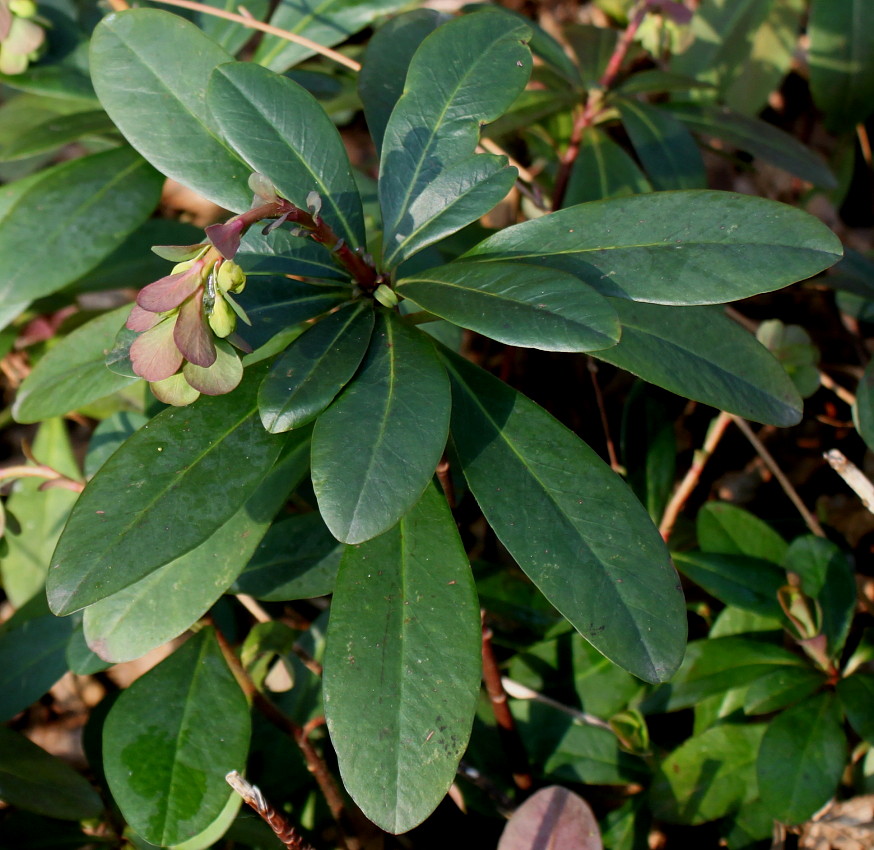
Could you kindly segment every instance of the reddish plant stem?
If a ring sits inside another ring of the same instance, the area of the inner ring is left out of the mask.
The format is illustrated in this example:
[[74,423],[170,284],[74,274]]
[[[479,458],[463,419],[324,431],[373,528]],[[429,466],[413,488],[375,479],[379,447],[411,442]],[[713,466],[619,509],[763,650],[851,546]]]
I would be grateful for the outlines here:
[[613,471],[621,473],[623,468],[619,462],[614,443],[610,433],[609,423],[604,402],[603,396],[597,376],[598,368],[596,361],[591,357],[587,357],[587,364],[596,398],[596,401],[605,438],[606,447],[610,464]]
[[572,168],[580,149],[585,130],[593,125],[604,109],[604,95],[613,85],[640,26],[653,5],[653,0],[642,0],[631,14],[629,22],[618,41],[597,86],[589,91],[585,105],[578,113],[572,130],[568,146],[561,157],[552,199],[552,209],[556,210],[561,208]]
[[509,761],[514,783],[519,790],[528,791],[533,784],[526,752],[508,705],[508,698],[503,686],[499,669],[492,645],[492,631],[485,623],[485,611],[483,611],[482,642],[483,678],[497,724],[499,736]]

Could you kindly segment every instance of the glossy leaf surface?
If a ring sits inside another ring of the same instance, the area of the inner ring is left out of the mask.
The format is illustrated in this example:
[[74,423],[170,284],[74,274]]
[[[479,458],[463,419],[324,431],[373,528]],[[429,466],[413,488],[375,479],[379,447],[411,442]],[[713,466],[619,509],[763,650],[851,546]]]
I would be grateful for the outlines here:
[[5,803],[55,818],[77,820],[99,816],[103,808],[100,798],[85,778],[76,772],[65,762],[53,756],[23,736],[4,726],[0,726],[0,797]]
[[293,236],[290,231],[281,228],[272,231],[265,235],[257,228],[252,228],[243,237],[235,260],[248,275],[292,275],[323,279],[348,280],[349,276],[333,259],[333,255],[322,246],[309,239]]
[[571,275],[554,270],[509,263],[478,264],[474,263],[455,263],[424,271],[399,280],[396,286],[398,292],[424,309],[451,322],[507,344],[553,351],[585,351],[618,341],[619,329],[614,310],[606,299]]
[[333,405],[317,420],[313,434],[312,467],[313,486],[323,518],[337,539],[349,543],[360,543],[386,531],[416,503],[430,480],[445,446],[449,423],[450,391],[447,376],[428,339],[390,313],[379,312],[369,349],[359,372]]
[[346,547],[332,601],[324,674],[325,714],[346,789],[370,819],[389,832],[401,834],[421,822],[440,802],[453,780],[459,759],[467,746],[480,682],[480,617],[474,584],[464,550],[442,493],[431,483],[416,506],[393,529],[359,546]]
[[105,367],[105,354],[111,349],[118,330],[124,323],[131,308],[127,305],[95,318],[73,332],[50,350],[39,362],[23,383],[16,397],[13,412],[18,422],[34,422],[64,414],[119,390],[137,380],[117,375]]
[[871,707],[874,703],[874,677],[869,673],[859,673],[841,680],[837,686],[838,695],[846,716],[853,728],[860,737],[870,743],[874,742],[874,716],[872,716]]
[[127,688],[113,705],[103,727],[104,768],[112,794],[130,825],[149,841],[160,846],[174,845],[201,832],[220,814],[232,792],[223,778],[230,769],[243,770],[250,737],[249,706],[223,657],[213,631],[205,628],[169,657]]
[[575,274],[602,294],[654,303],[693,305],[729,301],[772,290],[813,275],[836,262],[843,252],[839,241],[822,223],[797,209],[754,197],[714,191],[692,191],[649,194],[582,204],[504,229],[467,252],[462,258],[481,262],[511,260],[556,268]]
[[768,714],[785,708],[808,697],[823,687],[825,680],[823,674],[808,667],[787,668],[770,671],[756,679],[747,690],[744,700],[744,712],[749,715],[760,714]]
[[202,398],[190,408],[165,410],[137,432],[104,465],[80,496],[55,552],[47,583],[50,604],[55,614],[67,614],[106,597],[130,585],[202,543],[242,506],[270,469],[283,446],[283,438],[265,432],[258,417],[255,393],[260,374],[252,375],[231,395]]
[[84,138],[99,136],[114,135],[118,138],[113,124],[103,110],[91,110],[66,114],[56,115],[33,127],[23,128],[21,133],[9,144],[2,148],[2,157],[4,161],[19,159],[49,152],[66,144],[72,143]]
[[564,199],[563,206],[571,206],[586,202],[643,193],[652,191],[652,187],[632,157],[603,131],[596,127],[586,129],[582,140],[579,153],[572,167]]
[[89,647],[102,658],[115,662],[133,660],[181,634],[201,617],[226,590],[256,549],[291,489],[304,477],[308,464],[309,437],[304,433],[277,464],[243,506],[203,543],[131,585],[89,606],[84,613],[84,634]]
[[155,9],[134,9],[108,15],[97,25],[91,42],[91,68],[96,91],[104,108],[131,144],[156,168],[223,207],[238,212],[249,208],[251,193],[246,183],[252,169],[222,140],[217,124],[207,106],[205,93],[210,75],[216,66],[231,60],[231,56],[192,24],[177,15]]
[[841,725],[841,715],[834,695],[825,693],[813,697],[783,712],[771,721],[763,738],[758,758],[758,783],[762,801],[773,818],[789,824],[798,824],[808,819],[832,797],[837,788],[847,758],[847,743]]
[[662,681],[672,676],[682,658],[687,630],[679,582],[661,539],[644,509],[627,487],[591,449],[539,407],[493,377],[453,355],[448,361],[453,387],[452,437],[465,477],[486,518],[510,553],[554,606],[606,657],[646,681]]
[[326,317],[303,333],[275,362],[260,387],[258,397],[261,420],[265,428],[272,433],[279,433],[300,427],[319,415],[353,376],[367,351],[374,325],[374,312],[371,304],[359,303],[340,310]]
[[700,546],[704,551],[732,555],[743,555],[768,561],[774,564],[781,564],[789,549],[784,539],[766,523],[750,512],[730,503],[712,501],[703,505],[697,516],[696,531]]
[[788,375],[773,355],[750,334],[715,308],[699,307],[681,309],[614,298],[611,302],[619,317],[622,333],[619,343],[604,351],[593,352],[594,356],[673,392],[756,421],[785,426],[799,423],[802,413],[802,401]]
[[86,273],[119,246],[132,231],[153,212],[159,198],[163,178],[129,148],[125,147],[80,158],[44,171],[26,183],[21,191],[8,196],[8,204],[0,200],[0,260],[5,268],[0,287],[0,300],[12,303],[24,302],[57,291]]
[[403,96],[397,102],[385,131],[380,172],[379,195],[384,225],[384,257],[395,265],[403,259],[402,243],[418,225],[411,217],[411,206],[433,180],[455,164],[472,156],[478,140],[480,125],[495,119],[509,106],[528,81],[531,69],[531,54],[524,43],[530,36],[530,29],[520,21],[493,13],[480,13],[462,17],[443,25],[424,40],[410,63]]
[[295,82],[251,63],[234,63],[220,66],[211,75],[207,99],[208,105],[225,139],[254,170],[265,175],[282,195],[300,208],[307,209],[307,195],[314,190],[323,200],[320,214],[352,249],[366,245],[361,203],[342,140],[334,124],[312,95]]

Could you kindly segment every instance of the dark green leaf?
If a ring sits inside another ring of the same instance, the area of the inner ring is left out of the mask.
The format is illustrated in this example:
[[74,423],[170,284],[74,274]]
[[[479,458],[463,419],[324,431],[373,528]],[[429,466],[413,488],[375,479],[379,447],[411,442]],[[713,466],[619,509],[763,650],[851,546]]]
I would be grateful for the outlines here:
[[678,120],[665,110],[632,100],[616,99],[620,116],[634,149],[653,185],[658,190],[685,189],[698,189],[707,187],[707,177],[703,161],[694,138]]
[[13,409],[13,414],[19,422],[35,422],[67,413],[113,393],[132,383],[137,379],[122,377],[108,370],[105,365],[105,357],[130,310],[129,305],[125,306],[95,318],[78,328],[47,353],[21,385]]
[[824,112],[827,127],[835,132],[847,132],[871,114],[874,100],[874,10],[866,0],[845,0],[837,3],[832,0],[812,0],[808,30],[810,41],[809,60],[811,92],[819,108]]
[[509,106],[528,81],[531,69],[531,55],[525,44],[531,33],[527,26],[511,17],[490,12],[468,15],[443,25],[424,40],[410,63],[403,96],[398,100],[386,127],[380,173],[379,194],[384,222],[384,257],[398,264],[406,255],[402,244],[420,223],[411,217],[414,203],[433,181],[449,168],[473,155],[478,140],[480,125],[496,118]]
[[249,563],[234,583],[234,590],[266,601],[280,601],[311,598],[332,593],[342,551],[342,547],[330,532],[317,511],[285,518],[271,526]]
[[463,258],[478,261],[518,261],[561,269],[576,275],[603,294],[654,303],[691,305],[728,301],[775,289],[815,274],[841,258],[841,243],[820,221],[799,210],[756,197],[713,191],[691,191],[647,194],[579,205],[504,229],[467,252]]
[[856,402],[853,408],[853,418],[860,436],[870,448],[874,446],[874,361],[869,361],[859,382],[857,389]]
[[[209,14],[204,11],[195,16],[199,27],[212,39],[230,54],[235,54],[252,39],[256,32],[253,28]],[[247,0],[245,8],[250,16],[259,21],[264,20],[271,6],[269,0]],[[205,5],[233,13],[238,13],[239,5],[232,0],[207,0]]]
[[107,669],[111,666],[111,662],[106,661],[95,654],[89,647],[85,639],[81,617],[77,617],[73,620],[79,620],[74,629],[67,646],[66,657],[69,668],[72,673],[83,676],[89,676]]
[[370,304],[358,302],[352,306],[341,309],[321,320],[297,338],[280,358],[275,361],[258,394],[260,415],[264,427],[273,434],[297,428],[313,420],[328,406],[356,372],[367,350],[374,327],[374,312]]
[[705,89],[710,88],[711,84],[697,80],[695,78],[658,69],[637,71],[617,86],[617,91],[624,96],[638,94],[659,93],[675,91],[687,92],[696,89]]
[[789,548],[781,536],[768,525],[753,514],[735,505],[723,502],[707,502],[700,510],[697,517],[697,533],[699,544],[704,551],[729,555],[743,555],[768,561],[774,564],[781,564]]
[[417,9],[397,16],[378,29],[368,43],[358,81],[358,91],[362,101],[368,126],[378,155],[381,151],[384,132],[392,110],[403,92],[408,67],[413,55],[423,40],[440,25],[450,19],[446,14],[430,9]]
[[5,803],[55,818],[77,820],[99,816],[103,808],[100,798],[88,782],[63,761],[52,756],[23,736],[4,726],[0,726],[0,797]]
[[[374,22],[379,16],[388,14],[407,5],[406,0],[280,0],[270,20],[272,25],[305,37],[323,46],[331,47],[345,41],[357,32]],[[254,55],[254,61],[274,71],[282,72],[316,53],[311,49],[278,36],[266,35],[260,43]]]
[[313,435],[312,472],[313,485],[324,520],[338,540],[349,543],[361,543],[389,529],[418,500],[432,476],[445,445],[449,421],[450,394],[447,376],[427,338],[392,314],[381,312],[361,369],[334,404],[317,420]]
[[135,411],[121,411],[109,417],[101,422],[92,433],[84,463],[84,469],[87,477],[92,477],[111,455],[136,431],[149,421],[149,417]]
[[226,140],[252,168],[266,176],[281,194],[300,208],[307,209],[307,195],[314,190],[323,200],[320,214],[352,249],[363,247],[366,239],[360,198],[339,132],[324,110],[306,90],[293,81],[252,63],[221,64],[210,76],[207,102]]
[[837,690],[841,704],[851,725],[858,735],[868,742],[874,744],[874,714],[871,709],[874,704],[874,677],[869,673],[859,673],[838,681]]
[[727,555],[708,552],[690,552],[674,553],[673,560],[679,571],[706,590],[710,594],[726,604],[768,616],[779,617],[781,612],[777,599],[777,590],[786,583],[785,573],[770,562],[741,555]]
[[166,660],[135,681],[114,703],[104,724],[103,737],[104,768],[111,792],[128,822],[148,841],[163,846],[177,844],[201,832],[223,811],[231,792],[223,777],[231,769],[244,769],[250,734],[249,706],[223,657],[212,629],[203,629]]
[[761,800],[773,818],[788,824],[798,824],[807,820],[834,795],[846,762],[847,744],[841,725],[841,715],[834,694],[825,693],[813,697],[783,712],[771,721],[762,740],[758,758],[757,773]]
[[325,714],[346,789],[369,818],[388,832],[402,833],[417,825],[436,807],[450,786],[470,733],[481,676],[479,608],[467,558],[441,491],[431,483],[416,506],[394,528],[368,542],[345,550],[333,598],[324,671]]
[[451,322],[507,344],[553,351],[586,351],[619,341],[619,326],[609,302],[592,289],[581,285],[577,277],[554,270],[509,263],[478,264],[474,263],[456,263],[428,270],[402,279],[396,285],[397,292],[426,310]]
[[3,148],[2,155],[4,161],[20,159],[45,153],[65,145],[87,138],[117,135],[115,126],[103,110],[94,110],[54,116],[20,134],[13,143]]
[[19,624],[13,617],[0,636],[0,721],[8,720],[34,702],[51,688],[67,671],[66,650],[73,628],[72,621],[58,619],[49,613],[28,619]]
[[652,191],[652,187],[633,159],[603,131],[596,127],[590,127],[584,134],[578,156],[573,163],[562,206],[570,206],[586,202],[644,193]]
[[766,714],[783,709],[813,694],[825,684],[824,675],[808,667],[777,669],[765,674],[752,683],[746,693],[744,700],[744,712],[749,715]]
[[691,130],[713,138],[717,138],[823,188],[834,189],[837,185],[835,178],[822,158],[801,143],[794,137],[767,122],[735,112],[728,107],[700,104],[678,104],[670,104],[670,112]]
[[257,414],[256,389],[263,372],[259,370],[230,395],[201,398],[195,405],[182,409],[167,409],[134,434],[103,466],[80,496],[57,547],[47,581],[47,592],[53,611],[59,615],[71,613],[127,587],[202,543],[237,512],[257,487],[278,456],[285,440],[264,431]]
[[[349,280],[349,273],[334,262],[334,256],[322,246],[309,239],[294,236],[286,229],[276,229],[265,235],[257,228],[252,228],[243,237],[235,260],[248,275],[291,275],[322,279]],[[261,281],[252,281],[257,285]]]
[[766,724],[746,725],[723,724],[709,729],[702,734],[691,738],[671,754],[660,764],[650,791],[651,804],[655,816],[669,822],[696,825],[719,818],[735,810],[742,804],[756,798],[756,759]]
[[576,55],[580,69],[580,74],[584,87],[591,88],[598,84],[616,47],[618,32],[611,28],[592,25],[570,25],[564,29],[564,35]]
[[686,619],[678,579],[661,539],[646,512],[624,483],[588,446],[531,401],[461,358],[445,353],[453,385],[452,437],[465,478],[491,526],[515,559],[555,607],[606,657],[646,681],[663,681],[673,674],[682,659],[686,630]]
[[198,620],[228,588],[255,550],[289,493],[305,474],[308,463],[308,434],[301,434],[243,506],[215,532],[198,546],[131,585],[89,606],[84,612],[84,629],[87,643],[100,657],[116,662],[132,660],[176,637]]
[[802,401],[789,376],[773,355],[750,334],[716,308],[704,307],[677,308],[623,299],[611,299],[622,326],[622,335],[618,344],[604,351],[592,352],[595,356],[673,392],[756,421],[783,426],[798,424],[802,414]]
[[47,169],[28,182],[26,191],[13,197],[8,205],[0,202],[0,260],[4,268],[0,297],[5,302],[20,302],[49,294],[76,280],[109,254],[144,220],[152,213],[158,201],[163,179],[128,147],[84,157]]
[[238,212],[249,208],[251,195],[246,182],[252,170],[222,139],[215,120],[207,107],[205,93],[210,74],[217,65],[230,61],[230,56],[192,24],[177,15],[154,9],[134,9],[108,15],[96,26],[91,45],[91,66],[96,91],[109,116],[135,148],[158,169],[223,207]]

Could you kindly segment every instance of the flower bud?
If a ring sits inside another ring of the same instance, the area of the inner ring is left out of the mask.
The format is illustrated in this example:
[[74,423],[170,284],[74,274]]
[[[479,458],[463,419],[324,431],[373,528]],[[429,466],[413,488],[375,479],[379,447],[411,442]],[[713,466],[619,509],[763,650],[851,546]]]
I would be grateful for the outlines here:
[[9,10],[18,17],[25,18],[32,18],[36,16],[37,12],[37,8],[36,3],[31,0],[9,0],[8,5]]
[[207,319],[211,328],[216,335],[221,338],[225,338],[235,330],[237,318],[236,314],[220,292],[217,291],[211,308],[208,312]]
[[223,293],[229,292],[240,292],[244,289],[246,281],[246,276],[241,267],[231,261],[224,261],[219,267],[216,280],[218,289]]
[[379,303],[388,308],[393,308],[397,306],[398,302],[398,298],[394,291],[391,288],[384,284],[380,284],[373,293],[373,296]]

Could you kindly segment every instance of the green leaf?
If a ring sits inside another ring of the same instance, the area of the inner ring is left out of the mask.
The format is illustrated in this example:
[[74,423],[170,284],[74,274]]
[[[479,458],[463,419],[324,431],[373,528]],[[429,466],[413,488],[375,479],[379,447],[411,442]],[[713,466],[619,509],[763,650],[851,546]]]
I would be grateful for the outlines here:
[[78,820],[98,817],[104,808],[100,798],[88,782],[63,761],[52,756],[23,736],[4,726],[0,726],[0,798],[7,804],[60,819]]
[[752,683],[746,693],[744,700],[744,712],[749,715],[773,713],[808,697],[825,685],[825,679],[822,674],[808,667],[776,669],[763,675]]
[[838,786],[847,758],[847,743],[841,725],[841,716],[835,695],[823,692],[783,712],[770,722],[761,744],[757,767],[758,785],[762,802],[773,818],[788,824],[799,824],[807,820],[833,796]]
[[[196,14],[195,19],[198,25],[204,32],[208,36],[230,54],[235,54],[251,40],[256,31],[252,28],[239,23],[221,18],[203,11]],[[259,21],[264,21],[271,7],[269,0],[247,0],[246,9],[253,18]],[[232,0],[207,0],[206,5],[215,8],[234,13],[238,12],[239,5]]]
[[55,292],[83,275],[108,255],[144,220],[152,213],[159,199],[163,178],[130,149],[125,147],[76,159],[43,171],[33,180],[29,180],[25,191],[12,196],[9,204],[0,203],[0,261],[5,271],[0,284],[0,299],[5,302],[24,302]]
[[316,422],[313,435],[312,466],[313,485],[323,518],[337,539],[349,543],[360,543],[384,532],[415,504],[430,480],[445,446],[449,422],[450,392],[447,376],[427,337],[389,313],[380,312],[368,351],[360,370],[337,400]]
[[729,301],[780,288],[792,282],[810,277],[837,261],[843,252],[839,241],[820,221],[797,209],[755,197],[715,191],[690,191],[639,195],[579,205],[506,228],[470,249],[462,258],[481,262],[513,260],[560,269],[574,274],[603,294],[644,302],[693,305]]
[[404,91],[404,84],[411,59],[424,38],[449,19],[449,15],[430,9],[418,9],[396,16],[378,29],[368,43],[358,80],[358,92],[363,105],[368,127],[378,155],[381,151],[384,133],[392,110]]
[[185,409],[167,409],[141,428],[105,463],[80,496],[55,551],[47,582],[47,592],[52,610],[59,615],[72,613],[128,586],[199,545],[235,514],[258,486],[280,453],[284,440],[263,430],[257,413],[256,388],[263,371],[259,370],[230,395],[201,398],[197,403]]
[[310,513],[288,517],[277,522],[270,528],[246,567],[234,583],[234,592],[244,593],[265,601],[282,601],[317,597],[332,593],[343,548],[330,532],[317,511]]
[[473,263],[455,263],[424,271],[397,281],[396,291],[424,309],[451,322],[507,344],[553,351],[586,351],[619,341],[619,326],[610,303],[591,288],[582,286],[576,277],[555,270],[508,263],[481,264]]
[[767,728],[765,724],[749,725],[721,724],[689,739],[660,764],[650,790],[650,799],[655,816],[669,822],[695,825],[718,819],[756,798],[756,759],[762,737]]
[[615,99],[622,122],[628,134],[635,151],[656,190],[684,189],[698,189],[707,187],[707,174],[697,145],[693,137],[680,122],[665,110],[640,102],[622,99]]
[[[15,524],[10,523],[5,534],[7,549],[0,559],[0,575],[4,591],[10,602],[17,608],[36,595],[41,594],[53,551],[78,494],[68,489],[54,487],[41,492],[42,479],[30,478],[19,481],[4,505],[6,512],[15,519]],[[53,418],[42,423],[37,432],[32,449],[37,460],[74,479],[79,479],[80,475],[66,425],[61,419]]]
[[324,411],[356,372],[367,350],[374,327],[374,312],[372,305],[358,301],[351,307],[340,309],[315,324],[294,341],[280,358],[276,360],[259,390],[258,397],[261,422],[270,433],[279,433],[296,428],[311,421]]
[[781,612],[777,599],[777,592],[786,582],[785,573],[770,562],[745,556],[693,551],[673,553],[673,560],[679,571],[706,590],[711,595],[728,605],[755,612],[764,616],[779,617]]
[[368,818],[392,834],[408,831],[427,817],[447,792],[470,735],[481,675],[479,606],[467,559],[450,512],[439,489],[432,482],[414,508],[392,529],[362,545],[346,547],[332,602],[324,669],[325,714],[345,787]]
[[160,846],[174,845],[203,831],[223,810],[231,793],[223,777],[231,769],[244,769],[250,736],[249,706],[223,657],[213,630],[204,628],[167,659],[134,682],[112,706],[103,727],[104,767],[109,788],[127,821],[147,840]]
[[50,152],[62,146],[82,139],[112,135],[116,133],[114,125],[103,110],[92,110],[52,116],[43,122],[20,133],[13,142],[2,149],[2,159],[6,161],[15,160]]
[[748,511],[734,505],[723,502],[707,502],[699,511],[697,518],[697,533],[699,544],[704,551],[729,555],[743,555],[768,561],[774,564],[782,563],[789,548],[782,537],[767,524]]
[[101,658],[117,662],[133,660],[181,634],[201,617],[228,588],[254,552],[289,493],[305,474],[308,463],[309,435],[302,434],[240,509],[200,545],[129,586],[89,606],[84,613],[84,630],[87,643]]
[[834,132],[847,132],[871,115],[874,96],[874,10],[866,0],[847,0],[837,3],[826,0],[812,0],[808,30],[810,39],[809,62],[811,92],[816,103],[825,115],[826,126]]
[[728,107],[702,104],[682,103],[671,103],[668,108],[673,115],[692,131],[727,142],[737,148],[787,171],[817,186],[827,189],[837,188],[836,180],[823,159],[792,136],[765,121],[736,112]]
[[[270,20],[272,25],[305,37],[323,46],[333,47],[373,23],[378,16],[385,15],[407,5],[406,0],[280,0]],[[282,72],[316,53],[312,49],[280,37],[267,34],[260,43],[254,55],[254,61],[276,72]]]
[[594,356],[673,392],[756,421],[783,426],[797,424],[801,419],[803,403],[791,379],[773,355],[750,334],[714,307],[687,307],[682,309],[621,299],[610,299],[622,325],[622,334],[618,344],[604,351],[593,351]]
[[596,127],[590,127],[584,133],[579,152],[573,164],[563,202],[565,207],[587,202],[649,192],[653,189],[633,159],[603,131]]
[[837,685],[837,692],[842,706],[852,727],[860,737],[869,743],[874,743],[874,715],[871,710],[874,700],[874,677],[869,673],[859,673],[840,680]]
[[859,382],[857,389],[856,402],[853,408],[853,419],[859,434],[869,448],[874,447],[874,361],[869,361]]
[[135,411],[121,411],[103,420],[95,429],[91,436],[84,462],[84,468],[86,477],[90,478],[127,439],[149,421],[149,417]]
[[[47,613],[29,617],[31,608],[19,609],[20,618],[14,617],[6,623],[0,637],[0,721],[8,720],[40,698],[67,672],[66,650],[73,628],[72,621],[59,619]],[[36,611],[44,607],[44,600],[37,599],[31,603]]]
[[218,66],[210,76],[207,104],[229,145],[255,170],[265,175],[281,194],[300,208],[307,209],[307,195],[314,190],[322,199],[321,215],[352,249],[366,245],[361,201],[342,140],[334,124],[313,96],[297,83],[252,63],[234,63]]
[[585,88],[591,88],[598,85],[615,50],[619,34],[617,30],[606,27],[591,25],[571,25],[565,28],[564,35],[576,55],[580,70],[580,75]]
[[79,327],[55,346],[43,357],[21,385],[13,407],[13,414],[18,422],[35,422],[67,413],[113,393],[133,383],[136,379],[122,377],[108,370],[105,365],[105,355],[112,347],[117,333],[130,311],[130,306],[126,305],[118,309],[104,314]]
[[243,237],[235,260],[248,275],[288,275],[349,281],[349,273],[334,262],[334,255],[322,246],[307,238],[295,237],[287,230],[279,228],[264,235],[258,228],[252,228]]
[[385,131],[380,172],[379,195],[384,224],[384,256],[396,264],[406,257],[401,245],[418,223],[410,217],[413,204],[435,179],[449,168],[473,155],[479,136],[480,125],[500,117],[527,83],[531,70],[530,52],[525,43],[532,33],[526,25],[511,17],[491,12],[468,15],[448,22],[424,39],[409,65],[404,92],[394,108]]
[[395,266],[424,248],[457,231],[485,215],[505,197],[512,187],[517,176],[516,168],[507,168],[507,157],[487,154],[479,154],[451,164],[435,176],[410,202],[405,213],[402,233],[396,233],[394,246],[384,250],[384,261],[387,267]]
[[522,568],[556,608],[606,657],[645,681],[663,681],[672,675],[682,660],[686,634],[686,619],[678,579],[663,543],[647,513],[621,479],[589,447],[530,400],[461,358],[446,352],[443,357],[449,367],[453,388],[452,439],[466,480],[492,528]]
[[231,60],[229,55],[195,26],[177,15],[155,9],[134,9],[108,15],[96,26],[91,45],[91,70],[96,91],[109,116],[135,148],[160,171],[227,209],[239,212],[248,208],[252,198],[246,182],[252,170],[225,142],[207,105],[205,92],[210,75],[216,66]]

